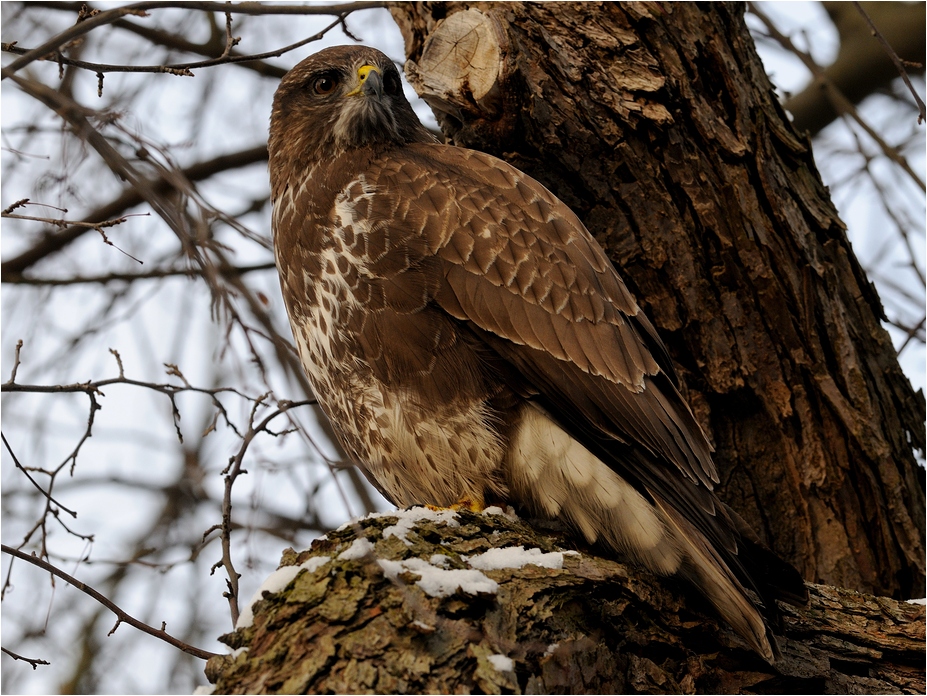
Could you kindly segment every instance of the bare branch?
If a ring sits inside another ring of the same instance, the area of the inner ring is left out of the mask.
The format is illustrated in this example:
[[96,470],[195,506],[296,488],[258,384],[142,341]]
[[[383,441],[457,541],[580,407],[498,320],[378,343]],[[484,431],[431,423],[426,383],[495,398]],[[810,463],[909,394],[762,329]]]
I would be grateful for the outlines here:
[[[81,226],[73,226],[60,232],[47,234],[33,247],[0,264],[0,279],[6,282],[9,277],[20,274],[46,257],[62,249],[87,232],[88,228]],[[202,180],[221,172],[246,166],[266,160],[267,154],[266,143],[257,146],[202,161],[180,170],[179,174],[183,179],[193,182]],[[119,217],[124,211],[142,203],[144,199],[139,191],[130,186],[116,199],[83,216],[86,221],[95,222]],[[157,193],[165,193],[173,188],[173,183],[166,179],[149,180],[149,187]]]
[[175,232],[182,241],[188,237],[187,226],[175,207],[121,154],[103,134],[90,123],[88,116],[94,112],[84,107],[48,86],[34,80],[24,79],[14,75],[12,78],[22,90],[54,111],[73,128],[77,136],[89,144],[99,155],[112,171],[127,181],[128,185],[137,190],[143,198]]
[[[104,229],[105,228],[117,226],[126,222],[129,216],[124,216],[119,218],[97,222],[72,221],[56,218],[29,216],[14,214],[4,211],[1,217],[21,220],[42,222],[56,227],[63,228],[70,226],[84,227],[96,230],[101,236],[105,244],[112,247],[137,263],[141,264],[144,263],[113,243],[108,237]],[[148,216],[150,213],[140,213],[136,216]],[[30,204],[27,199],[26,205]]]
[[887,54],[895,65],[899,74],[913,97],[918,107],[918,124],[923,123],[925,119],[925,104],[911,84],[904,66],[900,58],[876,26],[869,14],[867,13],[858,0],[854,0],[853,4],[870,27],[873,35],[877,38]]
[[228,591],[225,595],[228,599],[233,627],[237,624],[239,613],[239,582],[240,574],[236,571],[231,557],[232,507],[232,489],[238,476],[247,472],[242,466],[247,450],[256,435],[264,431],[275,436],[283,434],[271,431],[268,426],[276,417],[293,408],[305,405],[315,404],[315,400],[307,400],[296,402],[282,401],[278,403],[278,408],[267,416],[254,428],[253,422],[257,411],[269,394],[265,394],[253,403],[249,426],[238,451],[230,460],[224,472],[225,478],[222,508],[221,538],[222,548],[222,559],[213,566],[213,571],[220,566],[225,568],[228,576],[227,581]]
[[19,461],[4,435],[0,431],[0,439],[2,439],[2,443],[7,450],[13,460],[14,464],[26,477],[29,481],[48,501],[53,503],[61,509],[68,513],[73,518],[77,518],[77,513],[67,507],[51,496],[50,492],[43,489],[39,483],[32,477],[27,469]]
[[0,79],[6,79],[34,61],[46,59],[49,54],[59,50],[66,44],[100,26],[112,23],[126,16],[148,16],[147,10],[171,8],[176,8],[215,12],[254,15],[286,14],[295,15],[307,15],[330,14],[341,16],[358,10],[387,7],[387,2],[358,2],[323,6],[319,5],[265,5],[255,2],[248,2],[236,4],[217,2],[141,2],[102,12],[79,22],[69,29],[53,37],[6,66],[0,73]]
[[77,589],[91,597],[111,611],[117,616],[117,623],[113,630],[121,623],[126,623],[145,633],[160,639],[190,655],[205,660],[215,656],[216,654],[190,645],[170,635],[162,628],[156,629],[138,620],[131,616],[102,594],[67,573],[37,557],[5,545],[0,545],[2,552],[38,567],[60,578]]
[[[72,276],[64,278],[47,278],[10,274],[3,277],[1,282],[22,285],[45,286],[63,286],[85,284],[97,284],[104,285],[115,282],[134,282],[140,280],[160,279],[180,276],[192,278],[203,277],[203,270],[194,268],[161,268],[139,273],[112,273],[93,276]],[[273,261],[266,263],[233,267],[218,267],[218,273],[224,277],[239,276],[251,273],[275,269],[276,265]]]
[[34,670],[40,665],[50,665],[51,663],[41,659],[29,658],[19,655],[3,647],[0,647],[0,651],[9,656],[15,660],[28,662]]
[[750,9],[764,24],[769,34],[783,46],[796,55],[812,73],[838,111],[851,117],[879,146],[885,156],[900,166],[922,190],[927,190],[925,183],[911,167],[907,160],[897,149],[892,147],[870,126],[861,118],[853,104],[841,92],[826,75],[809,54],[797,48],[788,36],[784,35],[774,24],[765,13],[758,8],[757,3],[750,3]]
[[23,346],[23,339],[18,339],[15,347],[14,362],[9,380],[11,384],[15,382],[16,376],[20,363],[20,358],[21,350]]

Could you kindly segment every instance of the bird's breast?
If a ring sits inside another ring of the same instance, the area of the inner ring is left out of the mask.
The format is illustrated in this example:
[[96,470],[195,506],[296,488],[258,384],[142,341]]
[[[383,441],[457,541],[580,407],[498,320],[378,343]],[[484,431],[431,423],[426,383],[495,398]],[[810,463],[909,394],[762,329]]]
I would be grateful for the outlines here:
[[318,253],[312,263],[288,268],[285,274],[306,274],[307,266],[320,270],[311,276],[283,280],[302,287],[301,301],[287,301],[290,319],[300,358],[314,391],[346,451],[360,463],[392,501],[398,505],[429,504],[448,506],[464,498],[481,501],[488,490],[501,499],[507,497],[499,474],[504,451],[493,410],[488,401],[492,390],[480,376],[477,358],[453,334],[451,320],[434,316],[428,311],[408,315],[385,308],[371,309],[369,298],[377,293],[354,260],[329,248]]

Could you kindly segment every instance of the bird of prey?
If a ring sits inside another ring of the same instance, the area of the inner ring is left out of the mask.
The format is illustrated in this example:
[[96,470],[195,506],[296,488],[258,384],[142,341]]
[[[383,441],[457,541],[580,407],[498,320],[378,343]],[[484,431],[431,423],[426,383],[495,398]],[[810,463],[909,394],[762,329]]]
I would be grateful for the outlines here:
[[690,580],[761,656],[773,661],[775,641],[748,587],[774,616],[776,598],[800,603],[807,595],[798,572],[766,549],[742,519],[711,491],[718,479],[709,444],[678,389],[677,376],[663,343],[600,247],[573,212],[537,181],[492,155],[439,143],[421,124],[403,94],[399,73],[387,55],[365,46],[327,48],[299,63],[284,77],[274,97],[269,143],[275,252],[283,295],[301,360],[316,395],[344,447],[388,500],[399,506],[510,503],[529,516],[560,521],[588,540],[662,575],[681,574]]

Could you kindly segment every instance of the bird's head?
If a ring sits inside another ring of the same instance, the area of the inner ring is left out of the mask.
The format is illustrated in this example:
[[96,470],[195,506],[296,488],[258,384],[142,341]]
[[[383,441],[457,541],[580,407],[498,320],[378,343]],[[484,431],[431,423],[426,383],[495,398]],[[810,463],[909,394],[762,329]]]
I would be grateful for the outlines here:
[[362,46],[338,46],[325,49],[305,59],[285,75],[275,94],[271,122],[269,150],[272,158],[289,150],[290,157],[317,161],[332,157],[346,150],[377,145],[403,144],[433,140],[428,131],[422,126],[403,93],[399,72],[391,60],[378,50]]

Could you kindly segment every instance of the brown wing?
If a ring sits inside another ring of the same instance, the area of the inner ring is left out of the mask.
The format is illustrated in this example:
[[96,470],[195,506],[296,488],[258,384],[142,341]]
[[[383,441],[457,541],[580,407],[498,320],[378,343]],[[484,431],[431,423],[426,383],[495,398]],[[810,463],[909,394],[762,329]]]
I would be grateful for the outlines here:
[[674,385],[675,375],[661,342],[600,247],[569,208],[537,182],[502,161],[482,153],[449,147],[413,145],[403,150],[404,158],[385,161],[367,180],[379,191],[373,219],[388,224],[393,239],[399,229],[411,252],[387,254],[393,264],[432,263],[436,255],[443,269],[436,300],[446,312],[486,333],[496,352],[521,372],[541,394],[565,409],[578,409],[603,438],[641,445],[657,458],[673,463],[685,476],[710,488],[718,479],[706,439]]
[[[710,540],[742,579],[764,595],[788,598],[789,587],[804,587],[796,572],[763,548],[738,517],[710,492],[717,479],[707,440],[679,393],[666,349],[597,243],[571,211],[541,185],[500,160],[481,153],[436,145],[411,145],[394,156],[375,161],[350,196],[357,216],[367,221],[365,274],[372,280],[365,331],[366,357],[380,378],[414,383],[418,391],[437,390],[435,404],[455,395],[462,399],[486,398],[493,379],[504,379],[513,368],[517,376],[509,386],[537,400],[578,441],[659,505],[670,504],[678,517]],[[475,369],[472,355],[480,355],[481,375],[468,374]]]

